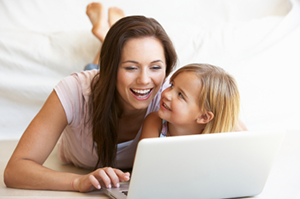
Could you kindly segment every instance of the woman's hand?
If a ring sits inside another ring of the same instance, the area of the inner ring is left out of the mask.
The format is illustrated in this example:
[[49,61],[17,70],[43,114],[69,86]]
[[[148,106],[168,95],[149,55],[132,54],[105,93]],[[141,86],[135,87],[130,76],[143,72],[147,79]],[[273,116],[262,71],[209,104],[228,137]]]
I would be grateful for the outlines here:
[[75,191],[86,192],[92,191],[96,189],[100,189],[101,187],[100,182],[100,181],[104,182],[102,184],[106,186],[106,188],[111,188],[112,186],[116,187],[120,187],[119,182],[126,181],[130,180],[130,173],[128,172],[125,173],[118,169],[116,169],[109,167],[104,167],[106,168],[102,168],[98,169],[91,173],[75,179],[72,183],[72,186]]

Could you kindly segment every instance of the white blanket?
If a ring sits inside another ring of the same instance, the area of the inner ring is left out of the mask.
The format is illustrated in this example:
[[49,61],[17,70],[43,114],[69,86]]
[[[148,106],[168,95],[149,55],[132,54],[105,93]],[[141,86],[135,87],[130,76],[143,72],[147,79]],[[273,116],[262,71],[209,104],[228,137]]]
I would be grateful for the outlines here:
[[[175,0],[169,1],[153,0],[149,1],[135,0],[120,1],[116,0],[103,0],[102,2],[106,8],[113,6],[117,6],[123,9],[127,15],[135,15],[140,14],[157,19],[166,29],[174,43],[179,57],[179,67],[192,62],[209,63],[222,67],[230,73],[234,75],[238,82],[242,101],[241,119],[250,130],[259,129],[274,129],[299,130],[300,95],[299,90],[300,80],[297,73],[300,66],[300,0],[205,0],[191,0],[187,1]],[[82,70],[85,65],[93,60],[101,44],[90,32],[91,25],[85,13],[86,5],[92,1],[84,0],[79,1],[63,0],[58,1],[46,0],[0,0],[0,139],[18,139],[41,107],[55,85],[64,77],[73,72]]]

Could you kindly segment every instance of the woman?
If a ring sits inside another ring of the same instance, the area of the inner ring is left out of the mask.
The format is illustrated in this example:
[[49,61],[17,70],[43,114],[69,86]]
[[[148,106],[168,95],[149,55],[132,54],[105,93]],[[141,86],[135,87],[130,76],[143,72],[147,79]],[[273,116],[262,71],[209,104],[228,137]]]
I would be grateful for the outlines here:
[[[7,187],[32,189],[70,190],[85,192],[101,188],[99,181],[103,181],[106,187],[119,186],[120,181],[129,180],[129,173],[124,173],[120,170],[110,167],[125,168],[132,167],[134,154],[141,130],[143,120],[150,112],[157,111],[159,106],[160,96],[165,78],[171,72],[177,61],[177,56],[171,41],[165,31],[157,21],[141,16],[125,17],[119,20],[111,19],[116,22],[107,33],[101,4],[93,4],[88,7],[88,14],[93,24],[93,32],[97,37],[101,36],[104,40],[100,56],[101,71],[94,70],[73,74],[61,81],[50,95],[42,108],[25,131],[6,168],[4,175],[4,180]],[[88,168],[99,168],[87,175],[80,175],[69,173],[57,172],[42,166],[60,138],[58,149],[59,158],[65,162]],[[90,13],[89,7],[96,7],[99,11]],[[115,11],[111,10],[110,14]]]

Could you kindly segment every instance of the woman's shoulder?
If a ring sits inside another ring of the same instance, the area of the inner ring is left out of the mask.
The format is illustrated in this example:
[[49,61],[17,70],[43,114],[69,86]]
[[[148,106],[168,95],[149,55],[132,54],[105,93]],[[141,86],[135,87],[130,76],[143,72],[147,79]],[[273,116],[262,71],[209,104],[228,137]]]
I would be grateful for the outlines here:
[[94,69],[96,70],[92,70],[77,72],[75,72],[68,76],[69,77],[64,78],[65,83],[68,84],[71,89],[74,89],[80,91],[80,94],[81,92],[83,96],[89,96],[90,94],[90,89],[91,83],[94,77],[95,77],[99,70]]
[[75,72],[64,78],[59,82],[70,86],[78,85],[83,85],[83,87],[91,86],[90,85],[90,84],[93,79],[98,72],[98,70],[91,70],[87,71]]
[[90,70],[86,71],[76,72],[71,74],[70,77],[72,77],[79,81],[80,83],[84,85],[87,84],[89,86],[91,82],[95,76],[99,71],[100,70],[95,69],[94,70]]
[[70,124],[76,121],[80,121],[82,115],[76,113],[80,112],[81,113],[83,112],[87,114],[88,110],[87,105],[89,100],[90,94],[90,85],[92,80],[98,72],[97,70],[93,70],[89,71],[85,71],[73,73],[59,82],[54,88],[65,110],[68,119],[68,123]]
[[76,76],[83,79],[92,79],[99,71],[98,69],[94,69],[92,70],[87,70],[79,72],[75,72],[70,75],[73,76],[71,75]]

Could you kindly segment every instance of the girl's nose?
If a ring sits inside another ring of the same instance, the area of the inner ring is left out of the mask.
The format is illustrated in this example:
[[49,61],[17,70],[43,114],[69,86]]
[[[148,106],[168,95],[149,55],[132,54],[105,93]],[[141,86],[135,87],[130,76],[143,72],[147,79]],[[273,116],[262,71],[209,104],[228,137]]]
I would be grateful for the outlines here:
[[162,95],[163,95],[164,98],[170,101],[171,101],[172,97],[172,90],[170,86],[169,88],[168,88],[164,90]]

